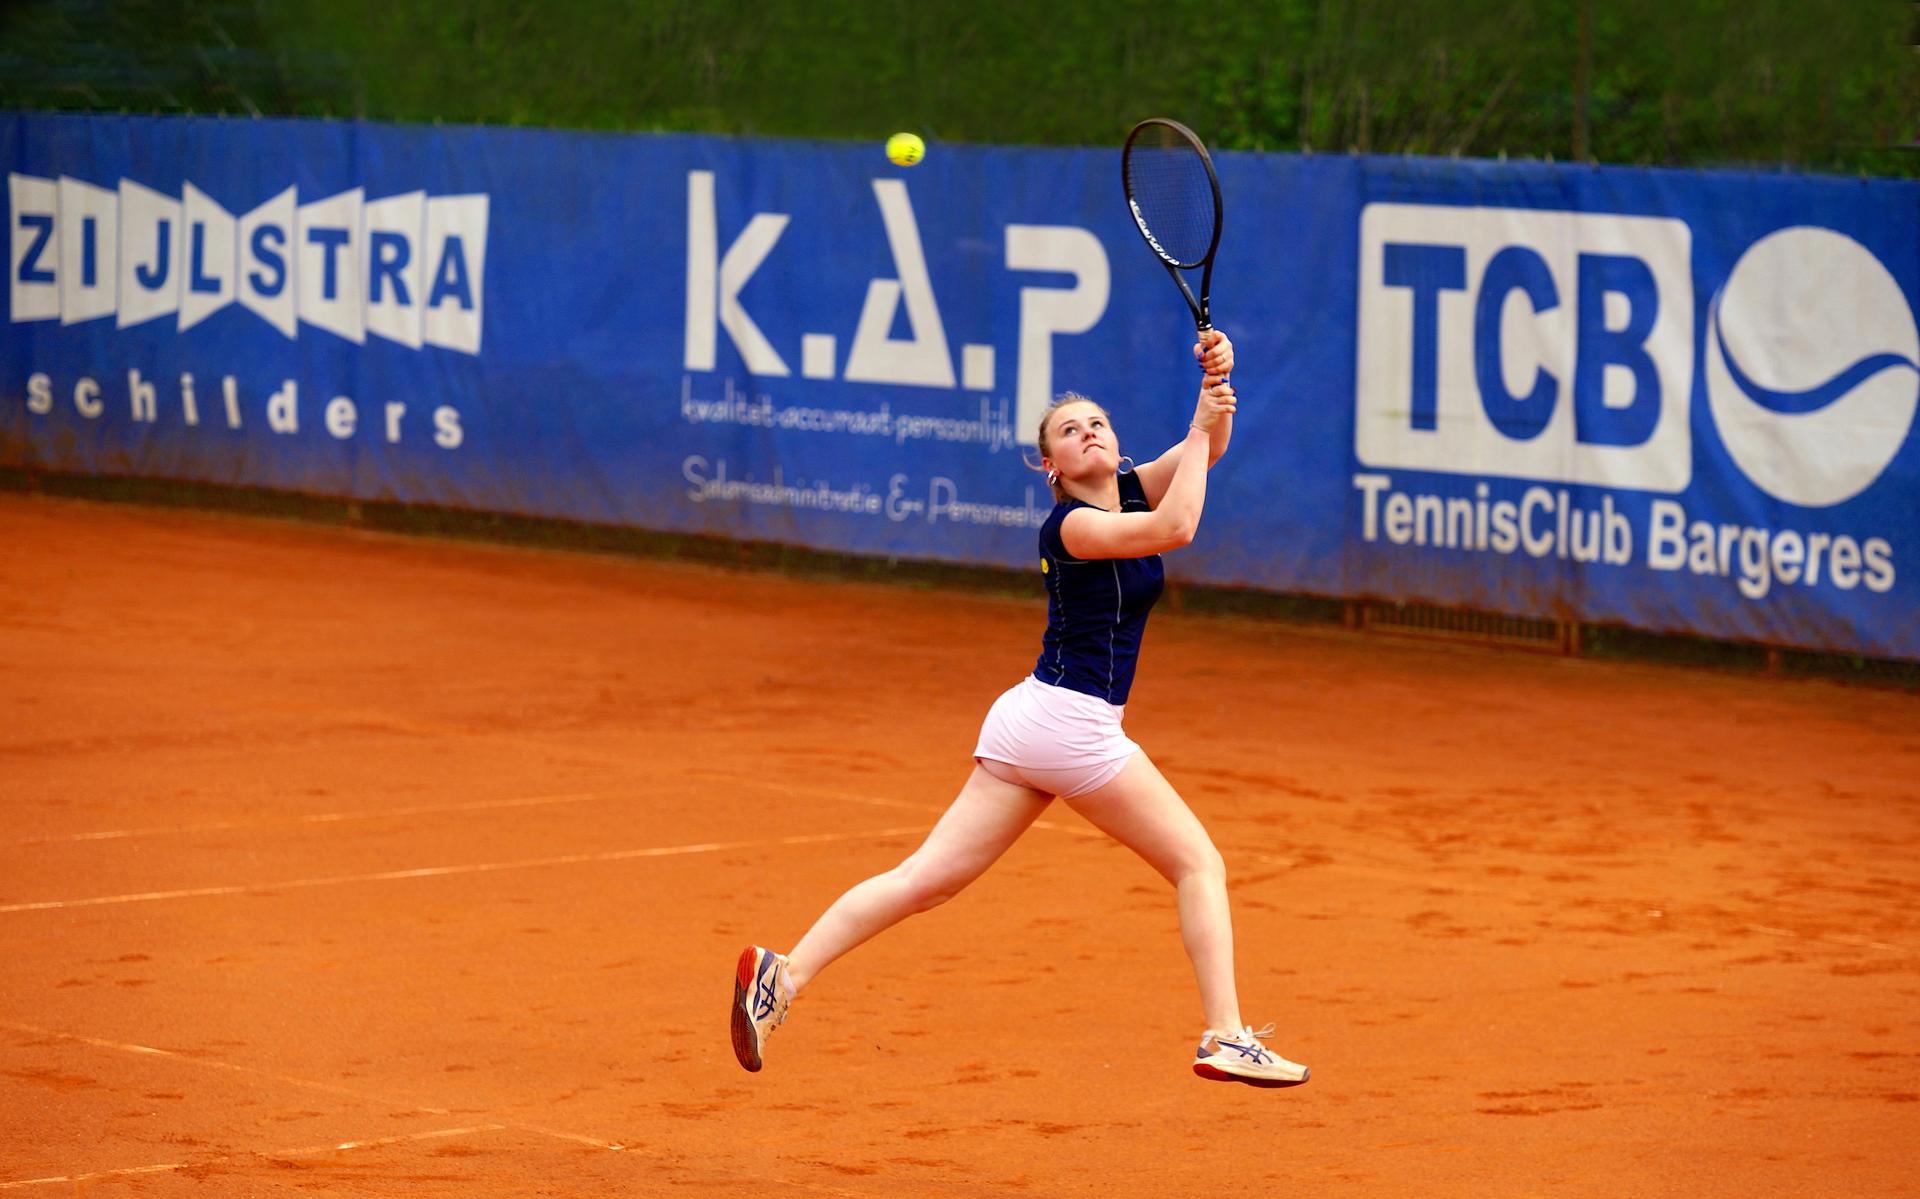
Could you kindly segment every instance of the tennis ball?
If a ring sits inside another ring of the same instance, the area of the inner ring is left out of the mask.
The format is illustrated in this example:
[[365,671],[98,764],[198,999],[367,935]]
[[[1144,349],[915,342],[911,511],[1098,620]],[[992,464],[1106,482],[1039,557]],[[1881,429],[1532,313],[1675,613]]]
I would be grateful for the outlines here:
[[886,142],[886,155],[895,164],[903,167],[915,165],[925,156],[925,144],[919,136],[910,132],[898,132],[891,136]]

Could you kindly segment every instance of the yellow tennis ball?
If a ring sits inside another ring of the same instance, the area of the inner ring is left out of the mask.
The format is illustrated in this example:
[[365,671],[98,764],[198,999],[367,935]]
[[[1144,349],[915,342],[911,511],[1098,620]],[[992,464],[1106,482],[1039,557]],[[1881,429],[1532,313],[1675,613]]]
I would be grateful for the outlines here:
[[895,164],[903,167],[915,165],[925,156],[925,144],[919,136],[910,132],[898,132],[891,136],[886,143],[886,155]]

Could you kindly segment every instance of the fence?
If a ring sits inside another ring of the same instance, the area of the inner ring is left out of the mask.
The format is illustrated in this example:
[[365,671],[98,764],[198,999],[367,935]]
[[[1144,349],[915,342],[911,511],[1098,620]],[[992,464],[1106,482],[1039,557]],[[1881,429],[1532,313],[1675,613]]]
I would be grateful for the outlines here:
[[[0,117],[9,249],[8,317],[0,326],[0,465],[276,489],[784,543],[847,553],[1018,568],[1031,564],[1048,492],[1024,464],[1040,407],[1068,387],[1107,403],[1127,452],[1144,459],[1183,432],[1195,383],[1185,309],[1125,216],[1110,151],[945,147],[901,170],[870,145],[341,123],[8,114]],[[1290,593],[1455,607],[1882,657],[1919,658],[1920,453],[1911,434],[1920,386],[1920,183],[1431,160],[1227,154],[1219,160],[1228,210],[1214,312],[1237,341],[1242,412],[1197,544],[1169,560],[1176,579]]]

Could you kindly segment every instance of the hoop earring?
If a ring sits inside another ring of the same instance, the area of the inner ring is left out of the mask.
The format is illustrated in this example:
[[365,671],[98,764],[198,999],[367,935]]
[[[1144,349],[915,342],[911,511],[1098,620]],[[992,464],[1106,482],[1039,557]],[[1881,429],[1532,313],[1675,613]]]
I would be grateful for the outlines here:
[[1132,473],[1135,469],[1135,461],[1129,456],[1122,456],[1120,460],[1120,469],[1122,473]]
[[1059,477],[1057,470],[1050,470],[1047,473],[1046,477],[1049,485],[1051,487],[1056,485]]

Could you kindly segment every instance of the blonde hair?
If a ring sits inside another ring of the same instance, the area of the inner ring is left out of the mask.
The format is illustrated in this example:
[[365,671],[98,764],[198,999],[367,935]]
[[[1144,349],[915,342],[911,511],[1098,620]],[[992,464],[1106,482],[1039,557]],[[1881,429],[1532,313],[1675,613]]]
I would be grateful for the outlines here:
[[1060,394],[1041,414],[1037,434],[1037,446],[1043,460],[1039,463],[1027,462],[1028,467],[1048,474],[1048,482],[1057,503],[1065,501],[1068,497],[1064,486],[1055,475],[1047,471],[1044,461],[1049,452],[1048,439],[1048,426],[1052,416],[1061,408],[1069,404],[1078,403],[1091,403],[1111,424],[1111,417],[1103,407],[1089,397],[1073,391],[1067,391]]

